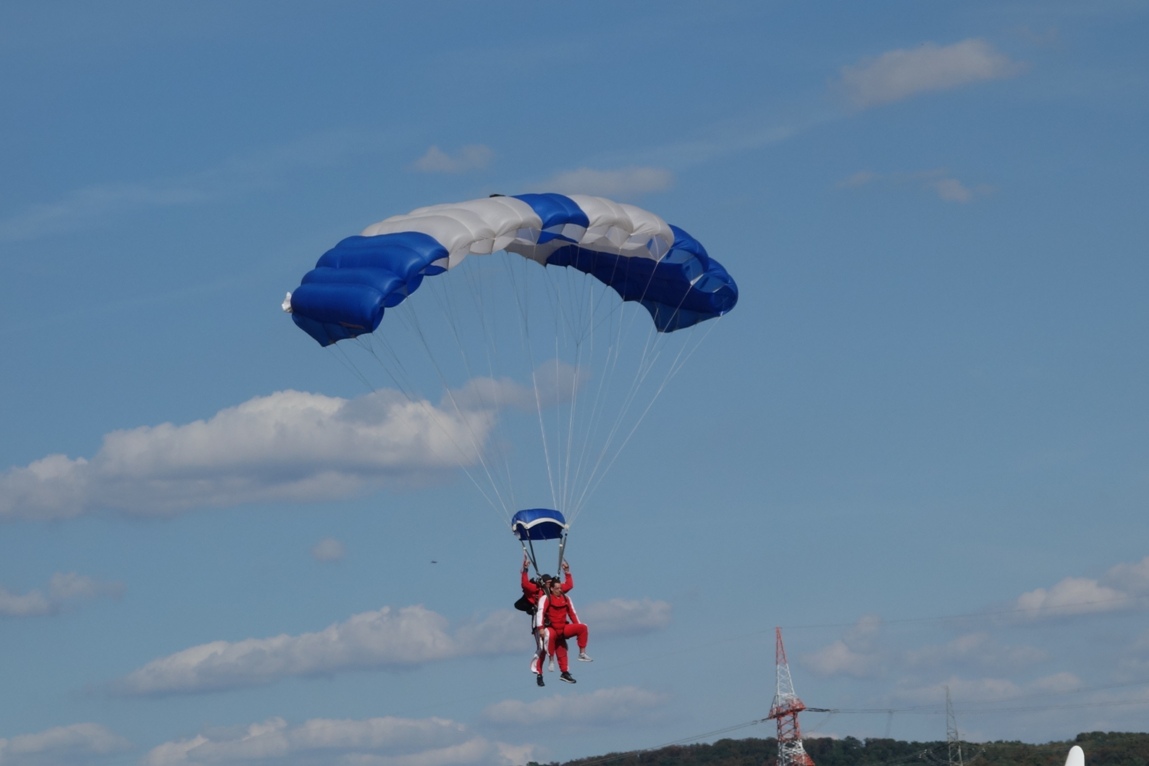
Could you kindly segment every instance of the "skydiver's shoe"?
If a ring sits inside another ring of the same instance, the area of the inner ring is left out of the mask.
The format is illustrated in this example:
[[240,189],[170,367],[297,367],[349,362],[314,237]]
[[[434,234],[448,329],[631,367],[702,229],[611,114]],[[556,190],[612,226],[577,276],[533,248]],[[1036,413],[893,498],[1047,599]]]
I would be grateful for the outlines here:
[[577,682],[569,672],[564,672],[560,675],[560,679],[565,682],[573,684]]
[[550,672],[554,672],[556,667],[554,658],[552,656],[549,662],[549,665],[548,669]]
[[541,687],[545,686],[545,682],[542,674],[540,672],[536,677],[536,681],[537,685]]
[[585,662],[593,662],[592,658],[584,652],[580,651],[577,660]]

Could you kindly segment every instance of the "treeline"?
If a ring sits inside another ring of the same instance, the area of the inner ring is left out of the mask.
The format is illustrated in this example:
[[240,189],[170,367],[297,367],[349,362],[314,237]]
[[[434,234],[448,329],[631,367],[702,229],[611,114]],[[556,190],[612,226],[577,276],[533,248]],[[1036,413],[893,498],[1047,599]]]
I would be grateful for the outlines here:
[[[961,761],[966,766],[1063,766],[1070,747],[1077,744],[1085,751],[1086,766],[1149,766],[1149,734],[1089,732],[1081,734],[1071,741],[1034,744],[1011,741],[980,743],[961,743]],[[759,739],[722,739],[712,744],[677,745],[651,750],[617,753],[562,763],[553,762],[545,766],[604,766],[609,763],[639,766],[777,766],[777,744],[775,738]],[[946,766],[950,761],[950,748],[947,742],[909,742],[879,738],[861,740],[851,737],[841,739],[819,738],[804,739],[804,747],[816,766]]]

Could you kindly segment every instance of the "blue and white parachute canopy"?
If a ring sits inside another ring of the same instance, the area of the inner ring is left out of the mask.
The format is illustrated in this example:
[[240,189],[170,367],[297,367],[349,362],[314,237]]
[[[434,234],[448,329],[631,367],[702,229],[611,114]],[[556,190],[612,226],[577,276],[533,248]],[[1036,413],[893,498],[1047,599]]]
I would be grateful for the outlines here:
[[597,197],[549,193],[500,196],[421,208],[370,226],[359,236],[348,237],[324,254],[284,303],[296,324],[324,346],[376,330],[386,309],[398,305],[418,289],[423,279],[452,269],[470,255],[507,251],[546,266],[568,266],[590,275],[615,290],[623,301],[636,301],[646,308],[659,332],[672,332],[730,312],[739,298],[736,283],[691,235],[643,209]]
[[556,510],[538,508],[518,511],[513,515],[511,525],[512,531],[521,541],[561,539],[569,527],[562,513]]

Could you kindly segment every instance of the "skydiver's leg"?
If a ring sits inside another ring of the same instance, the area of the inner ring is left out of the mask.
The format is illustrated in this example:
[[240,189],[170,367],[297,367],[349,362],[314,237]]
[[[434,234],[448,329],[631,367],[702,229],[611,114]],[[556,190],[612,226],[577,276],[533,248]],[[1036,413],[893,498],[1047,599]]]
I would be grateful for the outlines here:
[[557,657],[560,671],[562,673],[568,673],[568,652],[567,643],[565,635],[559,635],[563,632],[559,630],[554,630],[552,641],[554,648],[553,654]]
[[566,637],[575,637],[580,653],[585,651],[588,641],[588,626],[582,623],[573,623],[566,626],[564,632]]
[[547,630],[544,628],[537,628],[534,633],[536,643],[535,654],[531,663],[531,671],[537,674],[541,674],[547,651],[548,642],[547,637]]

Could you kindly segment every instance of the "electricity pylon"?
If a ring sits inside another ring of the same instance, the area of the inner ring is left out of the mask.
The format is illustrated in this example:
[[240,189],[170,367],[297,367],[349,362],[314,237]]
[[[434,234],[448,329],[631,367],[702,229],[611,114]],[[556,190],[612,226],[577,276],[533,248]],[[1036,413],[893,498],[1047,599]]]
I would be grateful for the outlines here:
[[776,693],[768,718],[777,721],[778,766],[814,766],[813,760],[804,750],[798,719],[798,713],[806,709],[805,705],[796,695],[786,657],[780,628],[776,628]]

